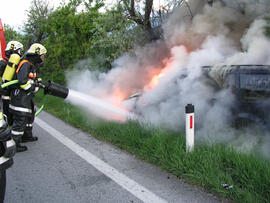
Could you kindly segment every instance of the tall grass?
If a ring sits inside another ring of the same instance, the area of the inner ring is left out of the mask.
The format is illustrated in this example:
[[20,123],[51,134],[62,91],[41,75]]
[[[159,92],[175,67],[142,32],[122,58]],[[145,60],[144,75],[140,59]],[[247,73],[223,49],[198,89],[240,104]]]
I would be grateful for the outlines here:
[[[223,198],[228,198],[237,202],[270,202],[270,163],[262,158],[236,152],[233,148],[220,144],[209,145],[201,143],[196,145],[195,150],[191,153],[185,153],[185,139],[184,134],[174,132],[151,126],[142,126],[137,122],[118,123],[114,122],[107,122],[89,117],[77,108],[64,102],[63,100],[50,96],[44,96],[39,94],[36,99],[37,103],[45,103],[45,110],[51,113],[76,127],[88,132],[99,139],[112,143],[120,148],[129,152],[144,160],[154,164],[183,179],[192,184],[201,186],[210,192]],[[234,187],[230,189],[224,188],[222,184],[232,185]]]

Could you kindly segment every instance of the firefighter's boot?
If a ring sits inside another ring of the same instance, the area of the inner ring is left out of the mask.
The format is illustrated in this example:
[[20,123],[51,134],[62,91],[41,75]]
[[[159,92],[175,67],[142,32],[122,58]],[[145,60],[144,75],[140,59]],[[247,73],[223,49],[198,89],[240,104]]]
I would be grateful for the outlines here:
[[37,141],[38,139],[38,137],[33,136],[31,137],[23,137],[22,139],[22,143],[31,142]]
[[27,127],[25,130],[25,131],[22,137],[22,143],[29,142],[33,142],[38,140],[38,137],[34,136],[33,136],[32,132],[32,128]]
[[21,143],[21,138],[16,137],[15,139],[15,137],[13,138],[16,144],[16,152],[23,152],[27,150],[28,149],[27,146],[23,146],[19,143]]
[[16,145],[16,152],[23,152],[27,150],[28,149],[27,146],[23,146],[19,143],[17,144]]

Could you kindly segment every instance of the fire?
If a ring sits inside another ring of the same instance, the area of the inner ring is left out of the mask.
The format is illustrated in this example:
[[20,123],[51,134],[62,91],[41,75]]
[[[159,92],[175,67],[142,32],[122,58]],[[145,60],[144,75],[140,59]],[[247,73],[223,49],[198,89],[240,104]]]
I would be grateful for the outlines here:
[[126,96],[125,92],[121,91],[120,88],[116,88],[113,93],[113,101],[114,105],[119,106],[117,107],[122,107],[122,102],[126,97]]
[[168,72],[168,68],[169,70],[171,66],[171,64],[169,60],[164,60],[165,64],[166,63],[165,67],[164,67],[158,71],[158,74],[156,71],[152,78],[148,85],[147,84],[146,89],[151,90],[159,84],[161,78],[165,76],[166,72]]
[[[127,111],[122,104],[122,102],[126,97],[126,95],[124,91],[121,91],[121,89],[117,87],[115,87],[110,96],[108,95],[103,97],[102,99],[108,102],[108,103],[122,111]],[[114,113],[112,112],[108,112],[105,117],[105,119],[109,120],[113,120],[121,122],[125,122],[127,120],[124,115]]]
[[[115,106],[125,111],[129,111],[123,106],[122,102],[127,98],[129,93],[127,92],[126,92],[119,87],[115,87],[110,96],[103,98]],[[149,90],[151,90],[159,84],[159,82],[160,78],[164,77],[165,73],[164,71],[168,68],[166,65],[164,69],[164,67],[157,72],[156,70],[155,73],[157,74],[154,74],[151,80],[145,87]],[[112,114],[108,114],[106,117],[106,119],[111,120],[116,120],[121,122],[125,122],[126,120],[126,118],[120,115]]]
[[162,71],[161,73],[154,75],[148,86],[151,90],[152,89],[159,83],[159,79],[164,76],[164,74]]

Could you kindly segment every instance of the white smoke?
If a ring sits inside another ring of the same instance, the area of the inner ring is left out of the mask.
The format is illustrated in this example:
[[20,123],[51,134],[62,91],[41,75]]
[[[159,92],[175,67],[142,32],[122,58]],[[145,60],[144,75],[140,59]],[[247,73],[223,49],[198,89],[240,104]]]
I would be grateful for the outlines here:
[[[270,64],[270,40],[264,34],[267,23],[263,18],[256,19],[257,14],[253,16],[248,13],[253,11],[251,5],[242,6],[241,11],[225,6],[221,2],[214,3],[212,7],[199,0],[192,0],[190,4],[193,16],[192,20],[188,17],[186,8],[181,7],[175,10],[163,27],[164,33],[164,40],[137,49],[134,54],[126,54],[115,61],[113,69],[107,73],[98,73],[87,70],[70,72],[67,77],[69,80],[68,87],[81,92],[104,99],[115,104],[119,104],[119,93],[121,93],[121,100],[137,91],[141,91],[141,97],[124,101],[121,105],[136,113],[140,114],[144,122],[149,122],[153,124],[180,131],[184,130],[185,120],[184,109],[187,104],[192,103],[195,107],[196,119],[195,123],[197,131],[196,139],[225,142],[229,142],[238,138],[239,133],[230,127],[231,119],[231,108],[234,103],[234,96],[228,88],[218,91],[202,79],[202,66],[214,66],[218,69],[220,64]],[[158,78],[158,84],[153,88],[148,87],[154,75],[160,74],[162,68],[163,77]],[[254,148],[259,142],[256,138],[249,147]],[[270,140],[269,136],[264,136],[263,141]],[[260,148],[263,153],[265,148]]]
[[269,50],[270,44],[270,40],[265,35],[265,28],[267,24],[265,20],[261,19],[257,20],[255,20],[251,25],[246,34],[241,39],[241,41],[243,52],[236,53],[236,54],[228,58],[227,61],[228,64],[237,64],[235,63],[242,64],[270,64],[270,48]]

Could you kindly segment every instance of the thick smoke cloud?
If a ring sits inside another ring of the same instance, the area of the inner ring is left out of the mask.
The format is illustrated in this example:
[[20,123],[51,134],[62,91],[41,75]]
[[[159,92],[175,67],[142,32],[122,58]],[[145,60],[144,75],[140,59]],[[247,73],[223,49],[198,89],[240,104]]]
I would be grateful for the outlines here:
[[[202,76],[202,66],[215,66],[212,76],[222,85],[219,75],[221,64],[270,64],[270,40],[264,34],[267,22],[259,16],[263,14],[263,9],[255,9],[257,5],[253,8],[251,4],[243,4],[231,7],[217,1],[211,7],[200,0],[189,1],[193,16],[192,20],[186,7],[178,7],[163,26],[164,34],[164,41],[156,42],[137,49],[133,54],[125,54],[114,62],[114,67],[109,73],[100,73],[88,71],[76,71],[76,66],[73,72],[68,73],[69,82],[68,86],[72,89],[101,98],[141,115],[141,121],[180,131],[184,130],[185,121],[184,106],[190,103],[194,104],[196,113],[196,139],[233,143],[248,149],[259,147],[260,152],[266,152],[265,148],[258,145],[262,139],[269,144],[270,137],[266,135],[254,138],[251,131],[240,132],[230,127],[232,117],[230,109],[234,103],[234,97],[229,89],[218,90],[208,85]],[[142,95],[133,99],[123,100],[139,90]],[[152,85],[154,75],[158,76],[156,86]],[[242,135],[247,135],[246,139],[242,139]],[[240,1],[244,3],[249,1]],[[252,139],[251,143],[248,138]]]

